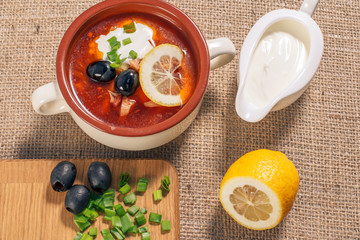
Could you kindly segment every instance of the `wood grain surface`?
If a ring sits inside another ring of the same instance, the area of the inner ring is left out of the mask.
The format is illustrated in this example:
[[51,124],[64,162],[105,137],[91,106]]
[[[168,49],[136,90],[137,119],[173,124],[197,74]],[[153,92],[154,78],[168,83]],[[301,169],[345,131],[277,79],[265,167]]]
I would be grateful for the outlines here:
[[[0,160],[0,215],[2,219],[0,223],[0,240],[20,239],[25,240],[64,240],[73,239],[78,230],[73,221],[73,215],[65,210],[64,201],[66,193],[60,193],[53,191],[50,182],[50,175],[53,168],[60,160],[47,160]],[[89,186],[87,179],[87,169],[92,161],[102,161],[108,164],[112,173],[112,188],[117,188],[120,173],[127,171],[131,174],[129,183],[134,192],[138,177],[150,178],[148,188],[144,195],[137,195],[136,205],[148,209],[146,216],[148,226],[151,233],[151,239],[160,240],[164,239],[171,240],[180,238],[179,219],[178,179],[176,170],[172,164],[163,160],[131,160],[109,159],[83,159],[79,160],[67,160],[75,163],[77,170],[77,175],[75,183],[81,183]],[[152,192],[160,187],[160,181],[165,175],[169,175],[171,182],[171,191],[158,203],[153,202]],[[162,220],[171,220],[171,231],[167,233],[161,233],[161,225],[152,225],[148,223],[149,212],[154,212],[162,214]],[[110,222],[103,219],[103,213],[92,226],[98,227],[98,231],[110,227]],[[140,239],[139,234],[125,239]],[[117,190],[115,202],[119,202],[120,195]],[[100,235],[95,239],[103,239]]]

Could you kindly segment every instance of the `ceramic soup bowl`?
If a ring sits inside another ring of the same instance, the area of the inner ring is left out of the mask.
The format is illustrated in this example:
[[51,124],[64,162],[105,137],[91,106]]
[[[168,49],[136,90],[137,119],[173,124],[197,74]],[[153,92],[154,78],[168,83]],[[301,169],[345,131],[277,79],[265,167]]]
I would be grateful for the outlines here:
[[[144,150],[154,148],[169,142],[184,132],[195,118],[199,110],[207,86],[210,70],[221,66],[231,61],[235,54],[235,48],[232,42],[226,38],[220,38],[206,41],[199,29],[191,19],[179,9],[168,3],[157,0],[107,0],[93,6],[80,15],[70,26],[64,35],[58,50],[56,64],[57,81],[46,84],[35,90],[32,96],[33,107],[37,113],[45,115],[52,115],[66,112],[70,114],[79,127],[88,135],[95,140],[105,145],[122,150]],[[193,48],[197,73],[196,85],[193,93],[187,102],[178,112],[168,119],[153,125],[145,127],[134,128],[114,126],[96,118],[85,109],[76,96],[70,82],[69,71],[70,52],[78,38],[91,26],[103,20],[116,15],[129,13],[153,15],[171,24],[187,37]]]

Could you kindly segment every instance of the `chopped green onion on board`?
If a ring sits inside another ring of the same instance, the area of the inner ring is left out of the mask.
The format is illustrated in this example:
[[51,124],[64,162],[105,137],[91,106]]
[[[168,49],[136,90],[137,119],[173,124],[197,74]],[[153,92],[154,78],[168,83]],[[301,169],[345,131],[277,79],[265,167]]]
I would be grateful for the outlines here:
[[126,173],[121,173],[120,176],[119,184],[119,188],[123,187],[127,182],[128,184],[128,182],[130,175],[128,172],[124,172]]
[[117,227],[113,227],[110,231],[112,234],[117,240],[121,240],[125,239],[125,235],[124,234],[121,230],[121,229]]
[[135,225],[131,227],[127,232],[128,233],[135,233],[136,235],[137,231],[137,226]]
[[131,194],[124,196],[123,200],[126,205],[131,205],[135,203],[136,201],[136,197],[134,193],[131,193]]
[[148,231],[148,226],[142,226],[144,227],[139,227],[138,230],[139,233],[143,233]]
[[164,231],[170,231],[171,229],[171,225],[170,220],[163,220],[161,223],[161,230]]
[[78,231],[74,239],[75,240],[81,240],[81,239],[83,235],[83,233],[79,232]]
[[164,176],[164,178],[165,179],[161,180],[161,185],[163,189],[169,192],[170,190],[169,186],[171,182],[170,183],[170,178],[168,176]]
[[120,216],[120,217],[126,214],[126,212],[123,206],[119,203],[120,204],[115,205],[114,208],[118,216]]
[[89,235],[86,233],[84,233],[81,239],[82,240],[93,240],[93,237]]
[[161,221],[162,215],[160,214],[155,213],[151,212],[149,216],[149,222],[154,223],[161,223]]
[[143,225],[147,222],[146,221],[144,214],[140,213],[135,216],[135,221],[138,227],[139,226]]
[[121,220],[119,216],[113,216],[111,217],[112,225],[113,227],[117,227],[121,228],[122,224],[121,225]]
[[147,209],[145,208],[141,208],[139,211],[139,213],[146,214],[147,213]]
[[78,227],[81,232],[82,232],[86,229],[91,226],[91,224],[85,216],[78,214],[76,215],[74,215],[74,222],[77,227]]
[[142,233],[141,236],[141,240],[150,240],[151,239],[150,236],[150,232],[144,232],[146,233]]
[[122,226],[121,229],[123,233],[125,233],[135,225],[133,221],[132,220],[131,216],[127,213],[125,215],[121,217],[121,222]]
[[110,233],[109,229],[104,229],[100,231],[102,232],[101,233],[103,237],[103,240],[115,240],[111,233]]
[[127,183],[119,189],[119,192],[123,195],[128,194],[126,193],[130,192],[131,188],[129,184]]
[[140,208],[138,206],[134,205],[133,205],[127,209],[127,212],[132,216],[133,216],[138,212]]
[[162,191],[160,190],[155,190],[153,193],[153,197],[155,202],[158,201],[162,200]]
[[95,237],[97,236],[97,228],[95,227],[93,227],[89,229],[89,235]]

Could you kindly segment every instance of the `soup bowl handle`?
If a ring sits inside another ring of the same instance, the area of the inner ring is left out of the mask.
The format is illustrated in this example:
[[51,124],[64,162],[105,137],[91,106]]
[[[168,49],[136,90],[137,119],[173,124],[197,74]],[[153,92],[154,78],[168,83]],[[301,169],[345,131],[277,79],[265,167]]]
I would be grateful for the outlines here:
[[234,57],[236,53],[236,50],[234,45],[229,38],[218,38],[217,39],[207,40],[208,50],[209,48],[210,60],[210,69],[212,70],[222,66],[230,62]]
[[70,107],[68,106],[61,93],[57,82],[53,82],[49,83],[42,86],[38,88],[33,92],[31,102],[32,100],[32,105],[35,111],[40,114],[43,115],[52,115],[70,111]]

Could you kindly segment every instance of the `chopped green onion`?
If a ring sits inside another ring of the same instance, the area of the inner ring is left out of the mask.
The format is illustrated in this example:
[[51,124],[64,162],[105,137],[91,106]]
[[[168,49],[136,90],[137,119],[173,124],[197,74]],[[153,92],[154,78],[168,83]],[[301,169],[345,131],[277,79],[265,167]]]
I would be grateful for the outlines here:
[[113,220],[112,219],[112,217],[108,216],[104,216],[103,219],[109,221]]
[[92,201],[91,202],[91,206],[95,207],[96,209],[100,211],[104,211],[105,208],[103,200],[103,196],[101,195],[96,195]]
[[139,233],[143,233],[148,231],[148,226],[142,226],[144,227],[139,227],[138,230]]
[[131,39],[129,38],[125,38],[127,39],[123,39],[122,42],[124,46],[129,44],[132,43]]
[[103,240],[115,240],[111,234],[109,230],[110,229],[104,229],[100,231],[102,232],[101,233],[103,237]]
[[136,197],[134,193],[130,193],[132,194],[126,195],[123,199],[124,203],[127,205],[131,205],[135,203],[136,201]]
[[83,215],[87,218],[89,219],[91,216],[91,210],[87,208],[86,208],[80,213]]
[[119,55],[115,62],[110,64],[110,65],[112,68],[116,68],[121,67],[122,63],[127,59],[125,58],[120,59],[120,55]]
[[87,233],[84,233],[81,239],[82,240],[93,240],[93,237],[88,235]]
[[110,198],[104,198],[104,205],[106,209],[112,209],[114,205],[114,199]]
[[164,231],[170,231],[171,227],[171,225],[170,220],[163,220],[161,223],[161,230]]
[[81,214],[88,218],[89,219],[93,221],[99,216],[99,215],[96,210],[92,209],[85,208]]
[[117,42],[117,38],[114,36],[107,40],[109,43],[112,51],[113,50],[115,49],[116,50],[120,48],[121,46],[121,44],[118,40]]
[[151,212],[149,216],[149,222],[154,223],[161,223],[161,221],[162,215],[155,213]]
[[87,228],[91,226],[91,223],[88,221],[84,223],[76,222],[74,222],[77,227],[78,227],[81,232],[82,232],[87,229]]
[[131,216],[127,213],[119,219],[121,219],[122,228],[121,226],[121,229],[123,233],[125,233],[131,228],[134,226],[134,222],[132,221]]
[[123,26],[124,32],[127,33],[132,33],[136,31],[136,30],[134,22],[129,23],[131,24],[127,24]]
[[113,235],[114,235],[117,240],[124,240],[125,238],[125,236],[119,228],[113,228],[110,230]]
[[169,186],[170,184],[170,180],[169,176],[165,175],[167,176],[164,176],[164,180]]
[[113,228],[114,227],[121,227],[122,225],[121,226],[121,221],[119,216],[112,216],[111,219]]
[[91,228],[89,230],[89,235],[92,236],[96,237],[97,235],[97,228],[95,227]]
[[115,62],[118,56],[116,50],[114,49],[115,50],[111,50],[111,51],[107,53],[107,56],[110,61]]
[[168,176],[164,176],[164,178],[165,179],[161,180],[161,185],[163,189],[169,192],[170,190],[169,186],[170,184],[170,178]]
[[127,232],[128,233],[137,233],[137,226],[135,225],[131,227]]
[[137,187],[136,191],[139,192],[145,192],[147,189],[147,183],[143,182],[139,182],[137,183]]
[[123,206],[119,203],[120,204],[115,205],[114,207],[117,214],[118,215],[121,217],[121,216],[125,215],[126,212]]
[[141,234],[141,240],[150,240],[151,239],[150,236],[150,232],[145,232]]
[[145,208],[141,208],[139,212],[139,213],[146,214],[147,213],[147,209]]
[[76,215],[74,215],[74,222],[77,227],[78,227],[81,232],[82,232],[89,227],[90,227],[91,224],[85,216],[78,214]]
[[129,52],[129,54],[132,59],[136,59],[138,55],[137,52],[136,52],[132,50]]
[[133,216],[138,212],[140,208],[138,206],[134,205],[130,207],[127,209],[127,211],[131,216]]
[[138,182],[148,183],[149,181],[149,179],[147,178],[142,178],[140,177]]
[[123,173],[120,174],[119,187],[120,188],[126,184],[127,183],[130,176],[131,175],[127,172]]
[[81,239],[83,235],[83,233],[79,232],[78,231],[74,239],[75,240],[81,240]]
[[119,192],[123,195],[128,194],[126,193],[130,192],[131,188],[129,184],[127,183],[122,187],[120,188]]
[[160,201],[162,198],[162,191],[160,190],[155,190],[153,194],[154,199],[155,203],[156,201]]
[[88,218],[85,216],[80,214],[76,214],[75,216],[74,214],[74,221],[81,223],[84,223],[88,221]]
[[106,190],[103,194],[104,197],[109,196],[115,197],[115,190],[113,189],[110,189]]
[[146,220],[144,214],[140,213],[135,216],[135,221],[137,224],[137,226],[140,226],[146,223]]
[[103,200],[105,208],[110,209],[112,209],[114,205],[115,197],[115,190],[113,189],[110,189],[106,190],[103,194],[103,199],[105,200]]
[[110,230],[111,232],[115,237],[116,239],[121,240],[125,239],[125,235],[124,234],[121,230],[121,229],[117,227],[114,227]]
[[111,219],[111,217],[116,215],[116,212],[114,210],[106,209],[105,210],[105,215],[106,217],[110,217]]

